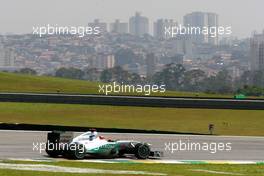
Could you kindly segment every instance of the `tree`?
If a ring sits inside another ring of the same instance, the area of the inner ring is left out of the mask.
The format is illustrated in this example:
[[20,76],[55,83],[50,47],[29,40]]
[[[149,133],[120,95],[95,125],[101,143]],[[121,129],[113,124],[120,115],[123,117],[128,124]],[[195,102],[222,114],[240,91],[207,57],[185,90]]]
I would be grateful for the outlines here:
[[135,74],[137,73],[133,73],[129,75],[129,79],[128,80],[129,84],[134,84],[132,85],[141,84],[144,82],[140,76],[141,75]]
[[253,76],[252,81],[253,86],[260,87],[262,87],[263,89],[264,85],[264,71],[260,70],[253,72]]
[[91,81],[99,81],[100,77],[100,75],[99,71],[95,68],[88,68],[84,70],[84,74],[83,79]]
[[110,69],[107,69],[103,71],[100,76],[100,80],[105,83],[110,83],[112,80],[112,73]]
[[135,73],[130,73],[127,71],[123,70],[123,68],[119,66],[116,67],[104,70],[101,74],[100,79],[103,82],[107,83],[114,82],[126,84],[140,84],[142,80],[141,79],[139,75]]
[[84,72],[81,70],[76,68],[70,67],[72,68],[61,68],[56,71],[55,76],[58,77],[66,78],[75,79],[83,79],[84,75]]
[[104,70],[101,75],[101,81],[104,82],[109,83],[109,82],[126,83],[128,81],[129,75],[128,77],[129,73],[128,72],[122,69],[122,67],[118,66],[116,67]]
[[243,94],[247,96],[260,96],[264,95],[264,89],[259,87],[253,86],[249,86],[245,85],[244,87],[237,90],[238,95],[239,94]]
[[189,70],[191,71],[186,71],[184,75],[183,83],[184,87],[184,90],[189,91],[193,91],[197,92],[205,90],[204,89],[204,80],[206,79],[206,75],[204,71],[200,70]]
[[112,73],[113,78],[112,76],[113,81],[120,83],[128,83],[129,81],[128,82],[129,78],[129,72],[122,69],[122,67],[118,66],[116,67],[115,67],[111,69]]
[[227,70],[222,70],[215,76],[211,76],[205,80],[206,91],[212,93],[232,93],[233,91],[232,83],[232,79]]
[[255,87],[264,88],[264,72],[263,70],[260,70],[256,71],[245,71],[237,81],[236,83],[236,87],[240,89],[244,89],[245,87],[246,86],[251,87]]
[[183,80],[185,69],[182,65],[178,64],[169,64],[165,66],[165,67],[161,72],[157,72],[153,77],[153,82],[156,84],[162,85],[166,85],[166,88],[169,90],[178,90],[182,88],[183,84]]
[[19,73],[31,75],[36,75],[37,73],[34,69],[28,68],[23,68],[21,69],[15,73]]

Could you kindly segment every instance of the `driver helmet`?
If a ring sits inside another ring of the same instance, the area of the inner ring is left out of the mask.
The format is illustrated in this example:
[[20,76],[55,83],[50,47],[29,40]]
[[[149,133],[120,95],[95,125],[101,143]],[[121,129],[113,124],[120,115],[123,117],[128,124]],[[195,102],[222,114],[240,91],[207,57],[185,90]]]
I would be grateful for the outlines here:
[[89,137],[90,142],[91,141],[97,138],[98,133],[97,132],[95,129],[91,129],[91,133]]

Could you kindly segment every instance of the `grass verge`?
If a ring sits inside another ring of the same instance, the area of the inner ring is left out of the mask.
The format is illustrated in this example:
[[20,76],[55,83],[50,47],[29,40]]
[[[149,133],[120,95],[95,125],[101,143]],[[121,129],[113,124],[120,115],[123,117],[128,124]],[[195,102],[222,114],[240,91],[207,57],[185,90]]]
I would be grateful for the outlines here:
[[[97,82],[93,82],[78,80],[66,79],[53,77],[41,76],[34,76],[19,74],[0,72],[0,92],[20,92],[43,93],[57,93],[58,90],[61,93],[65,93],[88,94],[100,94],[98,86],[101,83]],[[167,91],[164,93],[154,93],[150,95],[155,96],[172,96],[203,97],[233,97],[230,95],[225,95],[209,94],[203,93],[187,92]],[[137,95],[142,96],[143,94],[132,93],[128,95]],[[120,95],[125,95],[124,93]]]
[[264,132],[264,111],[258,110],[227,110],[205,109],[164,108],[135,107],[117,106],[82,105],[53,104],[35,103],[0,103],[0,122],[11,123],[45,124],[56,125],[78,126],[114,128],[157,130],[196,133],[208,134],[208,124],[215,124],[215,134],[222,135],[236,135],[259,136],[263,136]]

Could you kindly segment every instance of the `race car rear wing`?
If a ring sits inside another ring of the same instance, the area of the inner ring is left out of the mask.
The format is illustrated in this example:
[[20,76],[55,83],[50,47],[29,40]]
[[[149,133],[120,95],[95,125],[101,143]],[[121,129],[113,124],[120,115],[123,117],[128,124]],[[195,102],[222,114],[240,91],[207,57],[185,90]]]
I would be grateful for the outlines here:
[[48,141],[52,143],[70,143],[72,141],[74,137],[74,133],[72,132],[55,131],[53,131],[49,133],[48,132],[47,139]]

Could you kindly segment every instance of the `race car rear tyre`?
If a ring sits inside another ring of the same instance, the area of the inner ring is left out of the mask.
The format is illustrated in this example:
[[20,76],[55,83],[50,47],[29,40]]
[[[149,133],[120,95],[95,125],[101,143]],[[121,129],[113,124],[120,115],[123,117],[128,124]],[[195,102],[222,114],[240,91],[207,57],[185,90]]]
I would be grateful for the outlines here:
[[124,151],[119,151],[118,154],[119,159],[120,158],[124,157],[125,153]]
[[46,146],[46,153],[51,157],[55,158],[62,154],[62,150],[61,152],[58,148],[58,144],[56,143],[47,143]]
[[149,156],[151,151],[149,145],[140,143],[138,143],[137,145],[136,143],[135,150],[135,156],[139,159],[147,159]]
[[84,145],[83,144],[79,144],[75,143],[77,144],[71,144],[69,154],[68,152],[68,157],[71,159],[75,159],[79,160],[84,159],[84,158],[86,155],[86,150]]

